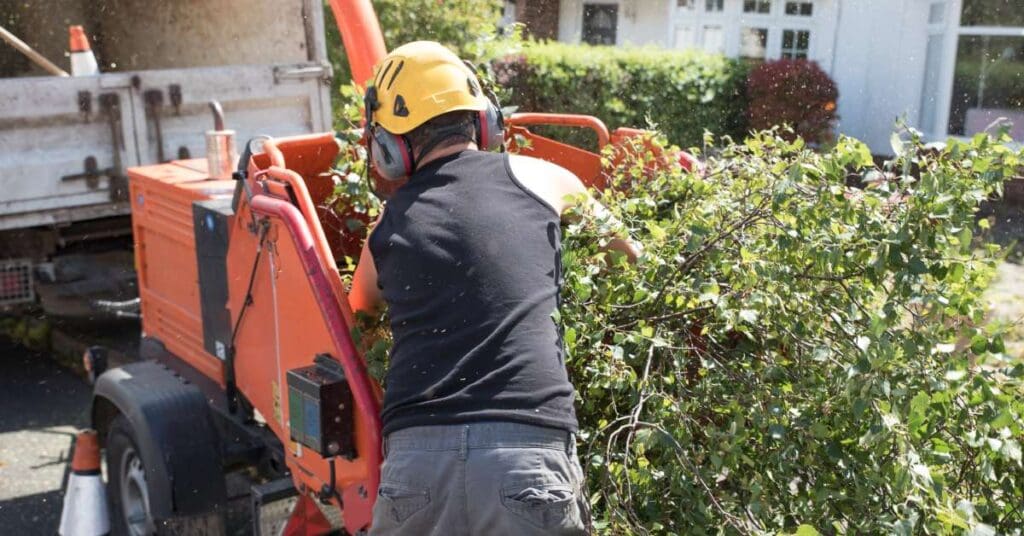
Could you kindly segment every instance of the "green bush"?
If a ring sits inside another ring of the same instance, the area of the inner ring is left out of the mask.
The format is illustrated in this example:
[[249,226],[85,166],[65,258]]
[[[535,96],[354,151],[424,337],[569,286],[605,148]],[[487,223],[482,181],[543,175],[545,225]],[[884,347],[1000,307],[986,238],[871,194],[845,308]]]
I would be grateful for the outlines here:
[[492,65],[496,82],[506,88],[504,104],[517,106],[519,111],[572,113],[593,115],[601,119],[612,129],[622,126],[644,128],[653,124],[673,143],[686,147],[700,144],[705,130],[721,135],[742,135],[745,127],[746,100],[743,96],[747,70],[743,62],[697,51],[674,51],[655,48],[598,47],[557,43],[529,43],[519,53],[496,60]]
[[[563,322],[583,435],[581,449],[599,528],[607,534],[1016,534],[1024,528],[1024,472],[1021,461],[1024,414],[1024,364],[1006,355],[999,330],[985,327],[981,292],[990,279],[998,248],[971,249],[978,202],[997,194],[1024,157],[983,135],[938,151],[925,150],[917,140],[893,140],[901,154],[890,170],[873,170],[870,151],[862,143],[842,137],[831,150],[819,153],[765,132],[740,144],[720,143],[702,176],[670,170],[649,175],[642,162],[627,162],[615,172],[618,187],[602,192],[603,201],[648,248],[637,267],[618,259],[610,269],[598,259],[602,223],[586,219],[566,230]],[[863,191],[845,186],[850,171],[870,179]]]
[[[875,170],[869,149],[860,142],[842,137],[828,152],[816,152],[769,132],[756,134],[740,144],[707,140],[717,156],[707,157],[705,176],[669,169],[652,173],[645,157],[623,163],[614,173],[614,187],[598,194],[627,231],[646,246],[636,266],[599,251],[610,222],[586,217],[564,229],[564,303],[557,319],[563,326],[571,378],[579,394],[580,448],[599,534],[1020,534],[1024,526],[1024,474],[1021,451],[1024,428],[1024,363],[1006,354],[1000,330],[984,325],[985,307],[980,297],[998,259],[998,246],[971,249],[978,203],[997,194],[1024,157],[982,135],[935,152],[913,139],[893,142],[901,153],[889,170]],[[354,331],[374,372],[383,374],[389,342],[379,318]],[[866,178],[864,190],[846,187],[851,171]]]

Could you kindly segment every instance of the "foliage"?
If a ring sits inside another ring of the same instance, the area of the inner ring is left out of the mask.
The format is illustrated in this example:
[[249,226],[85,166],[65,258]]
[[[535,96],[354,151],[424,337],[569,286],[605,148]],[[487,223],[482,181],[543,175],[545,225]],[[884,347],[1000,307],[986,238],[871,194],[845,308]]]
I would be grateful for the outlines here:
[[[603,534],[1020,534],[1024,527],[1021,443],[1024,438],[1024,365],[1006,356],[1000,328],[985,325],[981,294],[998,259],[996,246],[972,250],[977,204],[999,193],[1024,156],[983,135],[936,150],[923,148],[915,131],[892,137],[896,159],[877,170],[866,145],[843,137],[827,152],[810,151],[801,138],[788,141],[779,132],[757,133],[741,144],[707,138],[706,172],[700,175],[652,165],[654,158],[638,148],[631,159],[606,158],[614,186],[598,194],[621,223],[647,249],[636,267],[599,250],[608,230],[624,228],[592,216],[565,229],[563,326],[581,426],[581,450],[598,531]],[[382,318],[363,319],[355,335],[376,378],[383,376],[389,342]],[[363,182],[339,185],[339,203],[377,208]],[[355,91],[349,90],[348,116],[358,118]],[[864,189],[846,187],[851,178],[860,178]]]
[[[827,153],[810,152],[803,142],[761,132],[740,145],[721,141],[703,176],[670,170],[650,174],[643,159],[615,169],[616,188],[603,191],[603,200],[647,250],[638,267],[618,259],[607,269],[598,248],[607,224],[588,218],[568,229],[565,249],[566,297],[561,314],[575,384],[594,509],[603,532],[652,534],[882,534],[1020,533],[1024,526],[1024,475],[1021,459],[1024,366],[1006,356],[999,331],[982,325],[985,307],[979,298],[996,262],[995,245],[978,252],[970,248],[978,202],[998,193],[1024,157],[982,135],[935,152],[924,149],[917,138],[892,140],[899,155],[888,170],[874,170],[867,146],[844,137]],[[868,179],[864,190],[845,187],[850,171]]]
[[[822,154],[770,132],[756,134],[741,144],[707,139],[718,156],[707,158],[705,175],[658,167],[642,148],[612,171],[614,186],[598,194],[619,222],[587,216],[565,229],[565,300],[560,312],[571,377],[578,391],[581,444],[596,525],[600,534],[1020,534],[1024,526],[1021,442],[1024,438],[1024,365],[1005,355],[1000,329],[984,325],[984,305],[980,297],[998,259],[996,246],[971,250],[978,202],[997,194],[1024,156],[982,135],[937,151],[924,149],[916,135],[892,140],[899,155],[885,170],[874,169],[868,147],[847,137]],[[378,378],[385,366],[387,346],[379,319],[365,320],[356,333]],[[600,251],[605,235],[623,229],[646,245],[638,266]],[[864,190],[846,187],[850,175],[864,178]]]
[[593,115],[601,119],[612,129],[623,126],[641,128],[654,124],[674,143],[686,146],[699,144],[706,129],[720,135],[743,134],[745,102],[742,93],[747,70],[742,62],[697,51],[675,51],[653,48],[599,47],[558,43],[528,43],[520,53],[498,59],[493,65],[496,81],[507,88],[505,100],[522,111],[571,113]]
[[790,138],[798,136],[811,143],[831,141],[833,124],[837,120],[836,105],[838,90],[834,81],[815,62],[801,59],[783,59],[761,63],[752,69],[747,82],[747,94],[749,98],[748,118],[752,129],[761,130],[784,124],[792,126],[793,132],[783,131],[782,134]]

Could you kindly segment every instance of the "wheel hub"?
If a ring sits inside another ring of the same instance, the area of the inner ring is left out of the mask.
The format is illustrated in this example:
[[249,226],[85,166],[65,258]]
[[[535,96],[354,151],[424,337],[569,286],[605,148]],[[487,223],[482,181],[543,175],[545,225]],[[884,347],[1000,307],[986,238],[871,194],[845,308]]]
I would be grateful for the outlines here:
[[123,514],[129,533],[133,536],[143,536],[155,534],[155,527],[149,505],[148,490],[145,474],[145,470],[140,457],[134,449],[130,447],[123,453],[120,470],[120,491]]

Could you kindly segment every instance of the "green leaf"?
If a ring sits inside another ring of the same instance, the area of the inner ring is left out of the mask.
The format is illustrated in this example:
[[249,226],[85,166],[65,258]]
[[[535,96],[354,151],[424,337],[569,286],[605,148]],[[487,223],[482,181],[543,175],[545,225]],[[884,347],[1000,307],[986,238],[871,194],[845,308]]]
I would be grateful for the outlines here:
[[794,533],[791,534],[794,536],[820,536],[820,532],[815,528],[811,525],[801,524]]
[[892,148],[893,154],[898,157],[903,155],[905,150],[903,141],[900,137],[899,133],[895,132],[890,136],[890,147]]
[[[699,301],[717,303],[720,295],[720,289],[717,282],[712,281],[707,283],[702,284],[700,290]],[[755,319],[756,321],[756,314]]]
[[657,224],[653,221],[646,221],[645,225],[647,229],[650,233],[652,238],[655,242],[659,242],[664,241],[667,235],[664,229]]
[[759,315],[757,311],[750,309],[741,309],[739,313],[739,318],[748,324],[752,324],[756,323]]

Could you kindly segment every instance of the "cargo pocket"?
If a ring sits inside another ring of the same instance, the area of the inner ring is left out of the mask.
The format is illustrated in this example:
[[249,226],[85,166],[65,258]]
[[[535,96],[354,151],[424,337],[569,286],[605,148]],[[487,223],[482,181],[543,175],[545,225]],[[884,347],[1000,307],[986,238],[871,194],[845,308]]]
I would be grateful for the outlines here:
[[402,483],[390,482],[381,482],[378,491],[378,500],[381,506],[394,523],[401,523],[417,512],[426,507],[430,502],[429,491]]
[[560,528],[571,529],[576,528],[580,523],[575,494],[572,484],[539,478],[527,481],[512,482],[502,488],[501,501],[505,508],[536,527],[547,530]]

